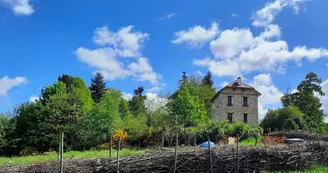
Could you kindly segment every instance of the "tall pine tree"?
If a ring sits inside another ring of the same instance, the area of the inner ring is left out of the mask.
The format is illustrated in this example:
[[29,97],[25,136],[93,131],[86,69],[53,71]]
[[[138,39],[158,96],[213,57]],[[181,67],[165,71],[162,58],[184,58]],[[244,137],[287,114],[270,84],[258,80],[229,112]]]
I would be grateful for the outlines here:
[[202,79],[202,83],[199,87],[199,97],[204,100],[206,109],[207,110],[207,114],[210,118],[211,117],[212,111],[212,105],[211,101],[210,101],[215,94],[216,92],[214,86],[213,88],[214,83],[212,79],[212,77],[211,72],[208,71],[206,76]]
[[214,81],[213,83],[212,76],[212,75],[210,71],[208,71],[206,77],[205,75],[202,81],[202,84],[205,85],[210,85],[208,86],[213,87]]
[[101,98],[105,93],[106,82],[105,84],[103,77],[103,76],[100,72],[96,73],[96,75],[92,80],[91,86],[89,88],[91,92],[92,96],[92,100],[93,99],[95,103],[99,103]]
[[142,94],[144,90],[145,89],[141,86],[134,90],[134,94],[135,94],[129,102],[130,109],[131,113],[135,116],[146,115],[146,108],[144,104],[145,99],[146,101],[146,96],[143,96]]

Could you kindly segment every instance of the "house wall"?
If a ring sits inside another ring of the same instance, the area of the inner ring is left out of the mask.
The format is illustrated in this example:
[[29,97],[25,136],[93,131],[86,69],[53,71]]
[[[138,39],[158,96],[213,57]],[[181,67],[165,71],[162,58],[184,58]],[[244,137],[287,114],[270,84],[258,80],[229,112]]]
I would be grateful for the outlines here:
[[[228,87],[221,90],[219,95],[217,96],[213,102],[212,117],[217,121],[228,120],[228,113],[233,113],[233,122],[239,121],[243,122],[244,120],[244,114],[248,114],[248,121],[247,123],[251,126],[257,126],[258,124],[258,93],[252,89],[236,88],[234,89],[230,87]],[[248,102],[249,106],[244,108],[243,103],[243,97],[248,97]],[[228,106],[228,96],[233,96],[232,102],[233,106]]]

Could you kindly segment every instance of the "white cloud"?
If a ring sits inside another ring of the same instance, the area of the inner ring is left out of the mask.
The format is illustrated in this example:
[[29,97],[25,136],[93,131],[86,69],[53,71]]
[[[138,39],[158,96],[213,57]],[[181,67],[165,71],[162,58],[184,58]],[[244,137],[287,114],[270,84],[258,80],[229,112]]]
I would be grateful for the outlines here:
[[197,76],[203,76],[204,74],[202,72],[197,70],[196,72],[195,72]]
[[[193,64],[200,66],[207,67],[214,75],[221,76],[234,76],[255,71],[260,72],[271,72],[284,73],[286,64],[291,61],[296,63],[298,66],[302,66],[302,60],[306,59],[312,62],[319,58],[326,57],[328,56],[328,50],[323,48],[308,48],[302,45],[299,45],[291,49],[286,41],[280,39],[281,33],[281,29],[279,25],[269,23],[273,20],[269,20],[270,22],[265,25],[262,32],[257,36],[254,35],[249,28],[235,28],[222,31],[216,39],[211,41],[210,46],[214,59],[207,56],[205,58],[194,60]],[[303,1],[290,0],[295,5]]]
[[149,38],[149,34],[136,31],[135,33],[133,30],[133,26],[129,26],[121,28],[118,32],[114,33],[109,30],[108,27],[104,26],[106,27],[101,27],[96,29],[94,33],[93,40],[96,44],[104,46],[113,46],[114,48],[120,56],[127,57],[136,57],[140,56],[140,52],[139,52],[145,40]]
[[266,28],[265,26],[265,31],[261,33],[260,38],[265,39],[276,38],[274,37],[280,38],[281,33],[281,29],[278,25],[272,24],[268,25]]
[[168,99],[164,97],[159,96],[155,93],[146,93],[147,99],[145,101],[145,106],[149,112],[152,112],[162,108],[165,108],[167,103],[168,103]]
[[218,58],[231,58],[233,57],[239,53],[244,49],[248,47],[252,43],[254,39],[250,30],[248,29],[239,29],[235,28],[231,30],[226,30],[220,33],[219,37],[215,40],[211,41],[210,45],[213,55]]
[[30,97],[29,100],[32,104],[33,103],[37,101],[38,99],[39,101],[39,97],[34,95]]
[[191,48],[198,48],[202,47],[205,43],[209,41],[218,35],[219,31],[219,24],[215,22],[214,21],[211,25],[211,28],[205,29],[207,28],[197,25],[199,26],[194,26],[188,29],[189,30],[184,30],[176,32],[175,33],[175,39],[173,40],[172,41],[173,44],[178,44],[185,43]]
[[152,84],[154,85],[158,83],[158,79],[159,80],[162,78],[161,75],[153,71],[153,70],[149,63],[147,58],[139,58],[137,62],[132,62],[134,63],[129,64],[128,68],[128,72],[132,75],[136,77],[137,80],[142,81],[148,81]]
[[232,12],[231,17],[239,17],[239,14],[235,13],[233,13]]
[[30,14],[34,13],[34,10],[32,5],[31,5],[29,0],[0,0],[0,3],[2,3],[9,7],[15,13],[13,14],[20,15],[30,15]]
[[231,60],[223,61],[216,61],[207,57],[206,58],[199,60],[193,60],[193,63],[194,65],[208,67],[208,70],[215,75],[220,76],[239,76],[240,74],[239,70],[239,66],[237,62],[229,61]]
[[176,13],[171,13],[167,15],[166,18],[169,19],[170,19],[176,16]]
[[[322,89],[325,94],[324,96],[319,96],[320,100],[322,104],[322,108],[323,108],[325,114],[328,115],[328,78],[327,80],[321,83],[321,85]],[[327,122],[327,119],[328,117],[325,118]]]
[[20,77],[10,78],[7,76],[6,76],[0,79],[0,96],[6,96],[9,90],[16,86],[18,86],[22,84],[24,84],[28,82],[27,78],[23,77]]
[[260,120],[263,119],[268,109],[269,108],[273,105],[280,105],[280,99],[283,95],[283,94],[272,82],[271,74],[260,74],[256,76],[254,76],[253,81],[249,84],[252,86],[258,91],[262,94],[261,95],[259,98],[258,104],[259,112],[259,118]]
[[[106,80],[124,79],[124,78],[132,76],[139,81],[148,81],[153,85],[157,84],[159,80],[161,80],[162,76],[154,71],[149,63],[147,58],[141,57],[140,49],[142,48],[145,40],[149,38],[149,34],[137,31],[133,31],[133,26],[128,26],[120,29],[116,32],[112,32],[106,27],[101,27],[96,29],[94,33],[93,40],[95,44],[102,46],[101,48],[91,49],[80,47],[75,52],[79,60],[97,69],[93,72],[101,72]],[[119,59],[126,57],[133,57],[126,60]],[[137,61],[134,60],[138,57]]]
[[229,82],[225,81],[224,80],[221,84],[221,86],[222,88],[229,84]]
[[123,98],[126,100],[131,100],[133,96],[132,94],[128,93],[122,92]]
[[295,13],[298,13],[299,9],[301,4],[310,0],[274,0],[274,1],[267,3],[264,8],[261,9],[256,11],[252,18],[253,18],[253,26],[259,27],[263,27],[268,25],[272,23],[276,16],[281,12],[283,8],[287,7],[291,7],[294,9]]
[[146,91],[150,93],[155,93],[159,92],[162,88],[158,86],[154,86],[154,87],[147,89]]

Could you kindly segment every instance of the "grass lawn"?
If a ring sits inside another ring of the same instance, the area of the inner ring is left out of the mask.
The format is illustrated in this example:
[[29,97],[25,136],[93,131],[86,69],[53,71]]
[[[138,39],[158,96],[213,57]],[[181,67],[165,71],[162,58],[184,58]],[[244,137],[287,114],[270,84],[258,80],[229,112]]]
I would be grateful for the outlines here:
[[285,171],[276,172],[272,172],[262,171],[260,172],[267,173],[328,173],[328,167],[326,166],[321,166],[315,165],[317,166],[313,166],[311,170],[301,171],[283,172]]
[[[29,164],[38,162],[42,162],[53,161],[57,160],[57,154],[52,154],[50,155],[42,155],[30,156],[10,157],[0,157],[0,165],[8,165],[11,161],[11,164]],[[107,150],[101,150],[97,151],[91,150],[89,151],[75,151],[65,152],[63,157],[65,158],[63,159],[82,159],[80,158],[87,159],[104,158],[109,157],[109,151]],[[130,155],[143,154],[144,150],[125,149],[121,149],[123,150],[120,150],[120,156],[126,156]],[[112,157],[116,157],[116,150],[112,150]]]
[[[239,142],[239,145],[244,146],[255,146],[255,138],[250,137],[246,139]],[[262,138],[258,139],[258,141],[257,145],[263,145],[263,143],[259,143],[259,142],[261,139]]]

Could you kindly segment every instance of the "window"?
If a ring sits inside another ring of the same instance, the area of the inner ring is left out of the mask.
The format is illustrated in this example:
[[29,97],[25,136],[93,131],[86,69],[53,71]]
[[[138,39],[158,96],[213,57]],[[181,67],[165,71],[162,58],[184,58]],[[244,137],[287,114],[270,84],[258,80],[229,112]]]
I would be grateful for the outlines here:
[[247,125],[248,121],[248,114],[244,114],[244,123],[246,123]]
[[233,121],[233,113],[228,113],[228,117],[227,117],[230,123],[234,122]]
[[243,105],[244,107],[248,107],[249,106],[248,101],[248,97],[243,97]]
[[228,102],[227,106],[232,106],[232,96],[228,96]]

